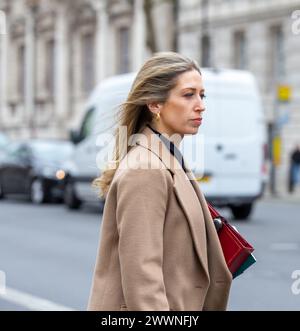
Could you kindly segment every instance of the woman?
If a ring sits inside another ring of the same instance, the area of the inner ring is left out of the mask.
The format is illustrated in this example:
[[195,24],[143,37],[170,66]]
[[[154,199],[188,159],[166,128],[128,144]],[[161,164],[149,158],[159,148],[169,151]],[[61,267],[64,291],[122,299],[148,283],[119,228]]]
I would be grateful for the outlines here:
[[225,261],[215,228],[206,203],[193,174],[183,160],[178,148],[181,140],[187,134],[197,134],[204,109],[204,89],[200,69],[195,62],[176,53],[167,52],[156,54],[146,62],[138,73],[127,99],[122,108],[120,126],[127,127],[127,137],[121,139],[118,130],[116,134],[116,142],[130,141],[124,148],[116,143],[113,166],[109,167],[97,181],[106,199],[103,215],[100,242],[88,306],[88,310],[178,311],[226,310],[232,277]]

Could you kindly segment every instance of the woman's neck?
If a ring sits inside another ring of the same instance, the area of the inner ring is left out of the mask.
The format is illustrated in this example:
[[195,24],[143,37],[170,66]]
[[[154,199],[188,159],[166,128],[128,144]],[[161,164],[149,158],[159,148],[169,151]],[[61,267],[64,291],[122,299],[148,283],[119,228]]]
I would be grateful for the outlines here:
[[181,140],[182,142],[183,137],[181,134],[173,132],[173,133],[160,125],[155,123],[149,123],[149,126],[155,130],[156,131],[163,135],[172,142],[174,143],[177,148],[179,148],[180,144]]

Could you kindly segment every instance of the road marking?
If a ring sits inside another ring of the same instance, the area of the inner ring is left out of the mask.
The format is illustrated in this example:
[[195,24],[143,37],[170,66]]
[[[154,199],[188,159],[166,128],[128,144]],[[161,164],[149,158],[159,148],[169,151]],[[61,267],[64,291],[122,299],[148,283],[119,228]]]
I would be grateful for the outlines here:
[[273,250],[280,251],[284,251],[299,250],[299,248],[300,248],[298,243],[274,243],[270,245],[270,249]]
[[75,309],[64,306],[45,299],[40,298],[21,291],[6,287],[4,291],[0,294],[0,298],[12,303],[25,307],[31,310],[40,311],[74,311]]

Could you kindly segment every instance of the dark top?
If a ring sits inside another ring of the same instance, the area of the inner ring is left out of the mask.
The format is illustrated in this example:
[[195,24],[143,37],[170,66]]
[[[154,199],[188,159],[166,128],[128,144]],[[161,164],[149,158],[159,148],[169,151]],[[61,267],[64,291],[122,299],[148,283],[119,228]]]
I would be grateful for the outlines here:
[[159,132],[151,127],[148,123],[147,125],[153,132],[159,136],[159,137],[163,142],[166,146],[170,152],[178,161],[182,167],[185,172],[187,172],[186,168],[185,167],[183,157],[180,151],[173,142],[168,139]]
[[300,165],[300,151],[299,149],[295,149],[297,150],[294,150],[291,156],[292,162],[295,164]]

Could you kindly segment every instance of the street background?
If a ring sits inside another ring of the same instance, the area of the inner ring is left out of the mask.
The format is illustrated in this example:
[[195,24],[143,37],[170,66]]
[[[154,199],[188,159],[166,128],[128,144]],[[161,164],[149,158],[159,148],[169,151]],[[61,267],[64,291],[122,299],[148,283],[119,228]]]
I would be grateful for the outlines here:
[[[135,71],[154,53],[160,51],[177,51],[198,61],[201,68],[246,70],[252,73],[256,79],[263,106],[266,143],[258,148],[265,154],[261,169],[265,188],[262,196],[257,202],[249,219],[233,219],[227,208],[220,209],[255,248],[257,263],[233,282],[228,310],[300,310],[300,150],[291,158],[300,142],[300,0],[294,0],[114,0],[0,0],[0,310],[86,310],[96,256],[102,215],[100,207],[95,204],[84,204],[79,210],[79,199],[75,198],[71,179],[66,186],[60,185],[71,174],[61,166],[67,152],[60,153],[64,140],[66,150],[80,142],[78,133],[88,135],[89,111],[85,103],[96,86],[106,78],[116,75]],[[20,196],[8,195],[14,190],[18,190],[25,175],[23,163],[27,166],[22,143],[29,138],[44,142],[50,150],[51,140],[57,140],[58,149],[45,154],[35,171],[56,186],[55,201],[50,202],[40,179],[30,182],[29,192],[23,188]],[[4,171],[7,157],[13,162],[9,165],[15,170],[11,178]],[[82,152],[81,167],[88,169],[94,167],[86,161]],[[50,153],[53,160],[46,166]],[[3,194],[5,181],[8,194]],[[17,165],[21,170],[16,177]],[[92,192],[84,191],[84,197]]]

